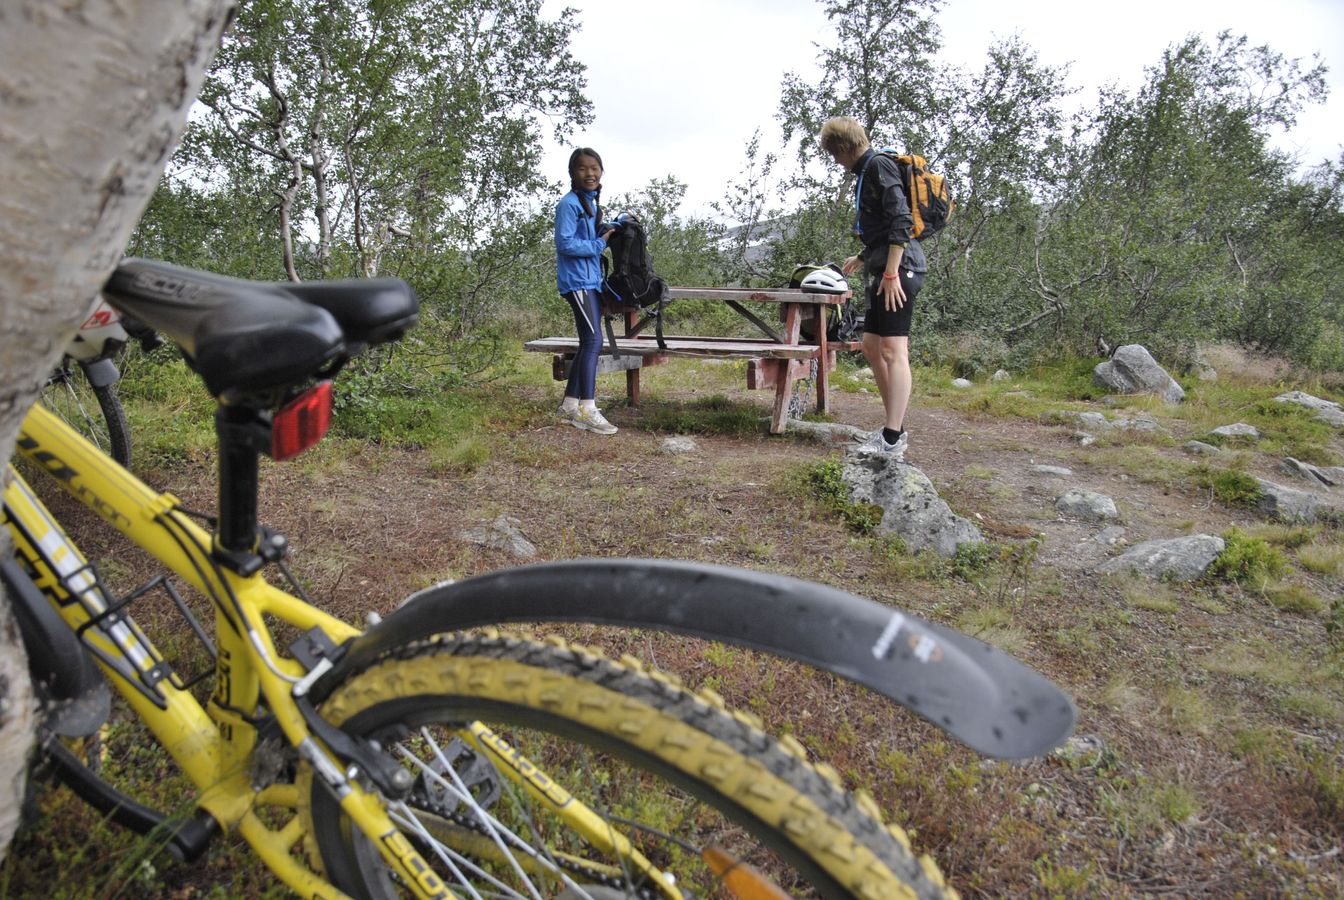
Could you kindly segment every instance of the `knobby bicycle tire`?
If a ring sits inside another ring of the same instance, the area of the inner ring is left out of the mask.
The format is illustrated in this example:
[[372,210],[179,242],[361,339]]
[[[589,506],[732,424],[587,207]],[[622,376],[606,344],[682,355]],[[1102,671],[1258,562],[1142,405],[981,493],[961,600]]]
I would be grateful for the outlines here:
[[131,443],[129,423],[114,384],[96,386],[90,381],[81,364],[76,364],[67,357],[50,376],[42,392],[42,404],[58,415],[122,466],[129,467],[131,456]]
[[[689,693],[671,677],[624,657],[620,663],[556,639],[542,642],[493,632],[445,636],[393,650],[334,690],[321,707],[324,717],[352,732],[375,739],[418,773],[408,805],[419,824],[402,828],[450,888],[457,884],[434,843],[462,852],[490,844],[476,814],[444,792],[448,759],[495,825],[546,838],[534,844],[537,854],[587,889],[542,873],[534,878],[543,897],[663,896],[627,862],[596,858],[590,846],[491,767],[483,777],[479,750],[454,757],[442,749],[467,722],[479,721],[602,817],[609,827],[627,836],[654,865],[675,876],[682,896],[733,896],[696,854],[711,842],[769,877],[790,896],[885,898],[955,898],[929,857],[916,858],[902,829],[884,824],[872,798],[845,793],[834,770],[808,763],[797,741],[777,741],[759,729],[752,716],[729,712],[712,692]],[[298,777],[312,856],[336,885],[357,898],[403,896],[372,845],[348,823],[329,790],[305,768]],[[523,882],[500,888],[521,872],[498,853],[493,861],[478,860],[496,881],[483,884],[487,896],[531,896]],[[411,751],[428,757],[411,763]]]

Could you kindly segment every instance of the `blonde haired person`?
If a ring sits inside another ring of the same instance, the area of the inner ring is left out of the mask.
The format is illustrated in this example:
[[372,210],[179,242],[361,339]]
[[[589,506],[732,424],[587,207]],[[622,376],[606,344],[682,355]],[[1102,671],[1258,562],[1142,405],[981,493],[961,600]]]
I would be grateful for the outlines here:
[[864,449],[902,459],[909,443],[904,423],[912,391],[912,379],[909,361],[909,337],[915,297],[923,286],[927,265],[921,245],[912,236],[913,221],[895,162],[873,150],[863,126],[851,116],[829,118],[819,133],[819,144],[835,163],[857,176],[855,191],[855,232],[863,244],[862,252],[845,260],[841,267],[846,274],[863,267],[867,308],[864,324],[863,351],[873,371],[884,408],[884,424],[863,445]]

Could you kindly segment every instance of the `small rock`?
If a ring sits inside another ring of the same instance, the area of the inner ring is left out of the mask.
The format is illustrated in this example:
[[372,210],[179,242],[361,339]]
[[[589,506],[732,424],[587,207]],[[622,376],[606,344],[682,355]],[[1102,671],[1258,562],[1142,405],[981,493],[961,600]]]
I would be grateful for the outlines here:
[[1124,527],[1113,525],[1105,528],[1096,535],[1088,540],[1108,547],[1113,547],[1124,541],[1127,531]]
[[1064,514],[1088,521],[1101,521],[1118,518],[1118,510],[1110,497],[1095,492],[1078,489],[1071,489],[1055,500],[1055,507]]
[[1127,532],[1124,527],[1113,525],[1105,528],[1100,532],[1077,544],[1054,560],[1054,564],[1063,569],[1074,570],[1090,570],[1105,561],[1111,549],[1123,541]]
[[1209,455],[1222,452],[1219,447],[1203,442],[1196,440],[1191,440],[1184,444],[1183,448],[1188,452],[1200,455]]
[[1058,410],[1049,414],[1049,418],[1075,421],[1085,427],[1103,431],[1113,427],[1109,419],[1102,413],[1090,411],[1080,412],[1069,410]]
[[1007,381],[1011,379],[1011,375],[1006,370],[998,369],[990,376],[989,381],[992,383],[999,383]]
[[1132,418],[1122,418],[1115,421],[1113,426],[1121,429],[1153,434],[1170,434],[1152,415],[1140,414]]
[[1096,437],[1088,432],[1079,430],[1072,432],[1071,437],[1075,441],[1081,446],[1089,446],[1096,442]]
[[1039,475],[1065,477],[1071,476],[1073,473],[1071,469],[1064,467],[1040,464],[1035,464],[1030,467],[1031,472]]
[[972,388],[973,384],[970,380],[964,378],[957,378],[952,380],[952,385],[960,389]]
[[856,371],[855,376],[857,378],[868,380],[875,380],[875,377],[871,367],[865,367]]
[[800,419],[788,418],[786,422],[786,429],[806,435],[816,441],[840,444],[852,441],[864,441],[870,433],[851,425],[840,423],[814,422]]
[[1074,734],[1069,737],[1062,746],[1055,749],[1053,753],[1065,759],[1083,761],[1100,759],[1107,749],[1104,741],[1099,735],[1091,734],[1082,735]]
[[698,445],[693,438],[685,436],[672,436],[664,439],[660,448],[661,452],[671,455],[678,455],[692,453],[698,450]]
[[1212,430],[1211,434],[1223,438],[1258,440],[1261,436],[1260,432],[1254,426],[1244,423],[1237,423],[1229,425],[1221,426]]
[[457,534],[460,540],[495,549],[504,550],[516,558],[534,558],[537,554],[537,548],[527,540],[520,530],[520,520],[500,514],[491,526],[464,529]]

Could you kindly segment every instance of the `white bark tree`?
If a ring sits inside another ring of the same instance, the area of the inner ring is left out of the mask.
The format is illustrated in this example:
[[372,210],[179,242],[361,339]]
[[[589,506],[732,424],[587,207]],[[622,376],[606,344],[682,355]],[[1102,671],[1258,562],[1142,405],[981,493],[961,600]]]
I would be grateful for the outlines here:
[[[44,380],[119,258],[185,126],[187,114],[236,5],[232,0],[86,0],[78,3],[43,0],[0,0],[0,309],[5,335],[0,344],[0,461],[11,457],[18,427]],[[0,597],[0,859],[16,830],[34,729],[33,702],[23,650],[6,598]],[[0,553],[11,553],[7,531],[0,529]]]

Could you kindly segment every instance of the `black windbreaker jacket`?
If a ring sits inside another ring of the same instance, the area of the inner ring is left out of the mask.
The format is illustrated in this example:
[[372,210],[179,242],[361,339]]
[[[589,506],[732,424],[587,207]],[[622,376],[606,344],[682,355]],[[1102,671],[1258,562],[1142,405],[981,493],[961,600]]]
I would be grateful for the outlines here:
[[855,164],[852,170],[858,178],[856,184],[856,216],[855,231],[863,243],[865,263],[870,270],[885,267],[889,244],[904,242],[908,244],[902,259],[901,267],[920,274],[927,271],[927,263],[921,244],[911,237],[913,221],[896,163],[886,156],[870,149]]

